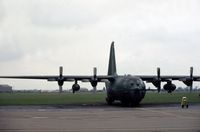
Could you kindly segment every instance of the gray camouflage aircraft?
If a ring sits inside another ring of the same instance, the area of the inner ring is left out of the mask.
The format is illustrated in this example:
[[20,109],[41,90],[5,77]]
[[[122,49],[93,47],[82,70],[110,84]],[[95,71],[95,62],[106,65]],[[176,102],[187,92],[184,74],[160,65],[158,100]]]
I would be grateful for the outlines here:
[[190,91],[192,91],[193,81],[200,81],[200,76],[193,76],[193,67],[190,68],[190,75],[188,76],[180,76],[176,75],[170,76],[161,76],[160,73],[160,68],[157,68],[157,75],[126,75],[122,76],[117,74],[116,65],[115,55],[114,42],[112,42],[110,49],[110,54],[108,68],[108,75],[97,75],[97,70],[98,69],[94,68],[93,73],[93,75],[82,76],[76,75],[63,75],[63,67],[59,67],[59,75],[51,76],[0,76],[0,78],[26,79],[42,79],[50,81],[57,81],[59,86],[59,91],[62,92],[62,87],[65,81],[71,81],[75,82],[72,86],[73,93],[74,93],[80,89],[80,84],[79,86],[78,81],[86,82],[90,82],[94,89],[95,92],[98,82],[105,82],[107,94],[106,100],[109,105],[110,105],[116,100],[118,100],[122,102],[122,104],[130,104],[135,105],[139,104],[144,97],[146,92],[146,87],[144,81],[152,83],[157,89],[159,93],[161,89],[161,82],[166,82],[166,83],[163,87],[163,89],[170,93],[176,89],[176,84],[175,86],[172,82],[173,80],[177,80],[181,81],[186,85],[190,87]]

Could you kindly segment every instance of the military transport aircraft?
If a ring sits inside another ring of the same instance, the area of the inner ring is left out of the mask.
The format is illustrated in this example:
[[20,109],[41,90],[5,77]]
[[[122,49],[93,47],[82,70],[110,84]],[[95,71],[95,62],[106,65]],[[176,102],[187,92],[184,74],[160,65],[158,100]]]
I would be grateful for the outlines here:
[[105,82],[107,94],[106,100],[109,105],[110,105],[116,100],[118,100],[122,102],[122,104],[131,104],[135,105],[140,103],[140,101],[144,98],[146,91],[146,87],[144,81],[152,83],[157,89],[159,93],[161,89],[161,82],[166,82],[166,83],[163,87],[163,89],[169,92],[169,93],[175,90],[176,86],[172,83],[172,80],[177,80],[181,81],[185,84],[190,87],[190,91],[192,90],[193,82],[194,81],[200,81],[200,76],[193,76],[193,67],[190,68],[190,75],[188,76],[161,76],[160,73],[160,68],[157,68],[157,75],[126,75],[122,76],[117,74],[116,65],[115,55],[114,42],[112,42],[110,49],[110,54],[108,68],[108,75],[97,75],[97,70],[95,67],[93,71],[93,75],[82,76],[76,75],[63,75],[63,67],[59,67],[59,75],[51,76],[0,76],[0,78],[4,78],[25,79],[44,79],[50,81],[57,81],[59,86],[59,91],[62,92],[62,87],[64,83],[64,81],[71,81],[75,82],[72,86],[73,93],[74,93],[80,89],[80,87],[78,83],[78,81],[86,82],[90,82],[93,87],[95,92],[98,81],[99,82]]

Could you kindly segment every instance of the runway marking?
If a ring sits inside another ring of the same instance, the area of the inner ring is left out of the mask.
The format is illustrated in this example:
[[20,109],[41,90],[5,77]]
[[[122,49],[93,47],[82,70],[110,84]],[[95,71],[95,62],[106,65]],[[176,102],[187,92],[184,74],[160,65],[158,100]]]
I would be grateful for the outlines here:
[[192,128],[181,128],[183,127],[177,128],[162,128],[156,127],[158,128],[135,128],[137,129],[132,128],[128,129],[130,128],[104,128],[88,129],[67,129],[69,130],[61,129],[37,129],[39,130],[35,129],[23,129],[25,130],[21,129],[0,129],[0,131],[7,132],[15,131],[18,132],[26,132],[24,131],[29,132],[56,132],[54,131],[63,132],[95,132],[112,131],[179,131],[177,130],[182,131],[187,131],[185,132],[191,131],[195,131],[195,132],[200,130],[200,127]]
[[47,119],[49,117],[41,117],[37,116],[39,117],[32,117],[30,118],[37,119]]
[[46,111],[46,109],[38,109],[37,111],[41,112]]

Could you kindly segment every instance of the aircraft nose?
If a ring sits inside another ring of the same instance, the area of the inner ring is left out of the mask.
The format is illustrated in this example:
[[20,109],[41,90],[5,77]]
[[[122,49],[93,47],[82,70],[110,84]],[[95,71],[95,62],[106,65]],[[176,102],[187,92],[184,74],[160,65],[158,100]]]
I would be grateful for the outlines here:
[[139,90],[140,89],[140,85],[137,83],[131,82],[130,85],[130,89],[135,90]]

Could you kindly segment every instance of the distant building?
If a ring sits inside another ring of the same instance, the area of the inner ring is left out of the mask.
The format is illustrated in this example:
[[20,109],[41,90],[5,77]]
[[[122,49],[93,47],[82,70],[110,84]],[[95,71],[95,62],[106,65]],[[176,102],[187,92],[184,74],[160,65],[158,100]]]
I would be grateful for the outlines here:
[[0,92],[12,92],[12,86],[6,85],[0,85]]

